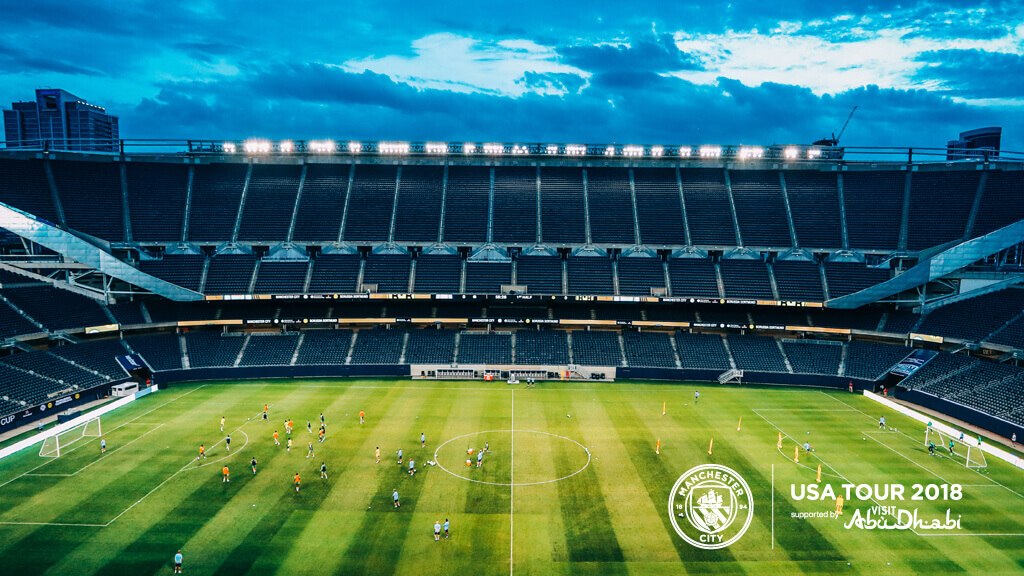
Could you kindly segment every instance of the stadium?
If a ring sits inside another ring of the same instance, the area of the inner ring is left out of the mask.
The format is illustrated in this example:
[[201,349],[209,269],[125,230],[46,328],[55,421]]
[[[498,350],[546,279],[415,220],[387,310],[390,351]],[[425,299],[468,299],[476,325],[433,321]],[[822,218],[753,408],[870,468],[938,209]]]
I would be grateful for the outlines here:
[[[823,146],[681,146],[248,140],[164,142],[158,152],[120,140],[111,154],[28,148],[0,153],[0,337],[0,432],[0,561],[10,573],[166,573],[177,549],[196,573],[574,573],[885,574],[948,572],[1014,574],[1024,570],[1024,472],[1016,437],[1024,438],[1024,163],[1012,154],[945,163],[911,149],[881,160],[865,150]],[[734,502],[672,500],[689,492],[687,474],[711,465],[747,488],[716,485]],[[441,545],[429,536],[444,521]]]

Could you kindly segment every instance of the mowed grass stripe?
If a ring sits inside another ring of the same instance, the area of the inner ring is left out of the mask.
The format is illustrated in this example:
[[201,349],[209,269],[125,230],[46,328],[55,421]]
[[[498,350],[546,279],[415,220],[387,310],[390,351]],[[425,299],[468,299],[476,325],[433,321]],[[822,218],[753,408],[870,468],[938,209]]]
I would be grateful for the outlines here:
[[[422,478],[401,476],[402,472],[395,470],[394,476],[385,471],[380,477],[372,501],[378,506],[364,514],[357,530],[359,538],[353,540],[345,551],[342,562],[338,569],[338,574],[393,574],[408,534],[424,482]],[[404,404],[389,413],[389,417],[402,416],[406,423],[403,427],[396,423],[393,430],[403,432],[402,438],[418,438],[417,430],[422,427],[415,419],[419,404],[411,395],[403,395]],[[428,405],[451,407],[451,399],[442,388],[428,395]],[[394,508],[392,504],[392,490],[398,488],[402,507]],[[447,410],[443,416],[447,418]]]
[[[659,416],[641,415],[626,397],[617,397],[615,401],[603,404],[608,416],[614,424],[621,443],[626,447],[638,477],[642,480],[652,507],[666,509],[665,514],[660,516],[662,527],[671,535],[675,534],[667,512],[668,497],[672,487],[680,474],[692,467],[707,462],[695,445],[702,441],[695,439],[700,436],[689,431],[683,436],[683,424],[673,421],[674,426],[663,429],[663,447],[661,456],[654,454],[652,440],[656,441],[657,433],[646,427],[646,419]],[[679,559],[688,573],[745,574],[744,570],[735,560],[733,553],[728,549],[709,551],[696,548],[675,535],[672,539]],[[683,444],[683,437],[689,445]]]
[[[292,476],[298,466],[296,455],[302,458],[303,454],[285,452],[283,447],[274,446],[270,435],[273,431],[267,431],[264,441],[273,455],[265,465],[261,465],[260,478],[273,478],[271,486],[265,492],[266,501],[272,505],[255,526],[237,544],[232,547],[221,561],[217,572],[225,574],[246,574],[258,561],[263,568],[274,567],[276,561],[272,555],[265,559],[260,558],[266,551],[266,544],[276,538],[294,512],[302,507],[299,497],[307,494],[296,494],[292,486]],[[329,408],[324,410],[328,433],[324,444],[317,446],[324,450],[332,448],[334,444],[343,444],[348,427],[358,426],[358,418],[352,419],[352,409],[348,408],[350,417],[345,421],[343,413],[333,411]],[[367,409],[371,406],[387,409],[391,403],[386,401],[387,391],[358,394],[358,399]],[[314,464],[306,465],[302,463],[302,477],[308,493],[311,481],[317,480]],[[330,407],[352,400],[346,393],[342,393]],[[329,397],[331,393],[320,389],[310,389],[319,395]],[[279,390],[283,388],[268,388],[268,390]],[[340,466],[335,475],[340,476]],[[261,502],[258,507],[263,507],[265,503]],[[327,502],[325,497],[320,503]],[[301,529],[294,533],[301,534]]]
[[[611,523],[611,516],[605,504],[603,493],[593,468],[589,467],[581,473],[557,483],[562,520],[566,530],[566,539],[569,556],[568,560],[574,562],[622,563],[624,556]],[[566,416],[572,412],[572,402],[564,395],[560,401],[548,401],[545,405],[545,415],[549,432],[568,437],[580,437],[579,424]],[[569,454],[571,443],[552,439],[555,469],[558,477],[568,476],[577,470],[578,454]],[[605,566],[604,571],[608,573],[626,573],[626,568],[621,564],[617,566]]]

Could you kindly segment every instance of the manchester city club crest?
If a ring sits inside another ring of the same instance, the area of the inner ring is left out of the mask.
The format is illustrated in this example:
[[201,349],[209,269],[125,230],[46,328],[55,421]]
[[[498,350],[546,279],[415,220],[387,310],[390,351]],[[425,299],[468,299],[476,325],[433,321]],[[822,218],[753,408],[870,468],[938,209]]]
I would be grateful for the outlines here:
[[735,542],[745,533],[753,518],[753,501],[749,487],[743,478],[730,468],[715,464],[696,466],[683,474],[676,482],[669,497],[669,512],[673,527],[680,536],[695,547],[710,550],[724,548]]

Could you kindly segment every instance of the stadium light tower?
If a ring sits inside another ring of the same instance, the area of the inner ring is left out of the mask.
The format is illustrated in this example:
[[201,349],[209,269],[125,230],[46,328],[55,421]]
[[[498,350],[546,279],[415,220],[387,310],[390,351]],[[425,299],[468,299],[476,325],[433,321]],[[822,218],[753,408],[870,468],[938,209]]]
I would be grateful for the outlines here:
[[623,156],[636,157],[642,156],[644,148],[641,146],[628,145],[623,148],[622,152]]
[[361,142],[355,141],[350,141],[347,145],[347,149],[350,154],[359,154],[362,150],[362,146]]
[[572,156],[583,156],[586,152],[586,146],[582,145],[566,145],[566,154]]
[[815,148],[811,148],[807,150],[807,155],[808,159],[816,159],[820,157],[822,153],[821,149]]
[[690,146],[680,146],[679,149],[678,155],[681,157],[688,157],[690,156],[692,151]]
[[650,155],[653,157],[662,157],[664,153],[664,148],[661,146],[652,146],[650,150]]
[[400,155],[404,155],[409,153],[410,149],[410,145],[405,142],[381,142],[378,146],[379,154]]
[[605,157],[606,156],[614,156],[615,154],[615,147],[613,146],[607,146],[604,152]]
[[784,159],[796,159],[798,156],[798,150],[795,146],[791,146],[784,149]]
[[761,147],[745,146],[741,147],[740,154],[741,159],[755,159],[762,158],[765,150]]
[[438,154],[442,155],[447,154],[448,150],[448,145],[443,142],[428,142],[425,147],[428,154]]
[[546,154],[551,155],[557,155],[559,149],[558,145],[551,144],[553,145],[547,145],[546,148]]
[[249,139],[244,144],[244,149],[247,154],[264,154],[269,152],[271,148],[270,142],[268,140],[258,139]]
[[463,154],[473,154],[476,150],[476,143],[463,143]]
[[278,148],[281,153],[292,153],[294,150],[294,142],[287,140],[279,141]]
[[236,152],[236,145],[231,142],[225,142],[221,145],[224,152],[232,154]]
[[499,143],[487,143],[483,145],[483,150],[485,154],[494,155],[502,155],[504,152],[504,145]]
[[330,140],[317,140],[309,142],[310,149],[318,153],[328,153],[334,151],[334,142]]
[[512,148],[512,153],[516,155],[525,155],[529,153],[529,148],[525,145],[515,144]]

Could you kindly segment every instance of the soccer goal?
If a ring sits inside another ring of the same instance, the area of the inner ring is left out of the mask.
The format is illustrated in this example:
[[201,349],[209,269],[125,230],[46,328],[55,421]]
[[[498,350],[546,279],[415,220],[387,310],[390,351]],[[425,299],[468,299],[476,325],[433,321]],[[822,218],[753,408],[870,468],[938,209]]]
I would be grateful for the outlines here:
[[44,440],[40,449],[39,456],[44,457],[59,457],[62,450],[66,450],[67,447],[85,438],[92,437],[98,437],[102,435],[101,421],[100,417],[90,418],[90,419],[59,434],[56,434]]
[[[949,453],[953,460],[958,462],[962,459],[965,466],[969,468],[987,468],[987,463],[983,450],[978,446],[972,446],[951,435],[929,426],[926,431],[925,446],[935,443],[937,452],[941,453]],[[949,450],[951,441],[953,445],[953,450]]]

